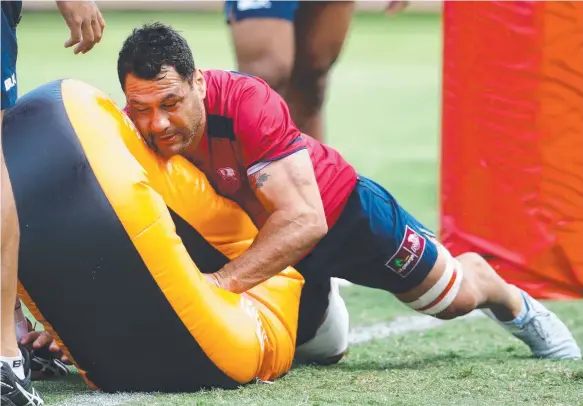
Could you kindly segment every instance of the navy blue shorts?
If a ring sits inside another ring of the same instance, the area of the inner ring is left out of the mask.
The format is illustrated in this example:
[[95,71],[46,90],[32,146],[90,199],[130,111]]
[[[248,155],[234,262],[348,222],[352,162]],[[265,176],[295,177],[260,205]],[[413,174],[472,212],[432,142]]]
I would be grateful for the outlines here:
[[403,208],[386,189],[361,175],[338,221],[312,251],[295,268],[303,274],[307,282],[322,280],[322,278],[337,277],[346,279],[356,284],[386,290],[392,293],[403,293],[419,285],[427,276],[436,262],[438,251],[437,245],[429,238],[435,238],[434,233],[425,227]]
[[18,93],[17,85],[16,66],[18,50],[16,34],[16,27],[20,19],[20,15],[22,7],[22,2],[2,2],[1,13],[2,13],[1,28],[1,46],[0,50],[1,56],[1,109],[3,110],[13,106],[16,102]]
[[400,206],[393,196],[385,188],[361,175],[338,221],[312,251],[294,267],[306,278],[300,301],[297,346],[313,338],[325,315],[328,307],[328,295],[331,289],[330,282],[331,277],[343,278],[359,285],[386,290],[392,293],[403,293],[419,285],[427,276],[436,262],[438,249],[436,245],[430,238],[434,238],[434,234]]
[[299,5],[299,1],[277,1],[255,0],[227,0],[225,3],[224,11],[227,22],[233,21],[237,21],[249,18],[268,18],[281,19],[290,21],[294,20],[295,13]]

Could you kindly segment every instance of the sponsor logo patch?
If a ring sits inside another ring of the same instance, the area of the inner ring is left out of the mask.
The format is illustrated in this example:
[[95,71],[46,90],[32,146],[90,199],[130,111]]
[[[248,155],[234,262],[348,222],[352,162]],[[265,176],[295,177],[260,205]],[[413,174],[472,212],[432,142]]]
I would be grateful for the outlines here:
[[403,239],[396,253],[386,262],[385,266],[404,278],[410,274],[416,267],[425,249],[426,241],[424,237],[412,229],[408,225],[406,227]]
[[4,87],[6,92],[10,91],[13,87],[17,85],[16,75],[14,73],[4,81]]

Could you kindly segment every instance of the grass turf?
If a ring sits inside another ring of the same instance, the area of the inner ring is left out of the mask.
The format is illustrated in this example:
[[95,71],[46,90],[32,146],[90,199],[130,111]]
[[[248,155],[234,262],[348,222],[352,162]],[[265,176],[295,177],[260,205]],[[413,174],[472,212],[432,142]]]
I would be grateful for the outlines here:
[[[528,349],[485,319],[474,319],[466,321],[455,321],[434,330],[378,340],[353,347],[349,356],[338,365],[330,367],[298,367],[272,385],[251,385],[235,391],[214,391],[191,395],[157,395],[143,399],[127,399],[125,405],[320,405],[583,405],[583,364],[579,362],[549,362],[530,359]],[[380,15],[359,15],[355,20],[344,53],[334,71],[327,103],[327,129],[329,142],[341,151],[362,174],[372,177],[388,188],[409,211],[431,228],[437,226],[437,200],[441,41],[439,17],[429,15],[386,18]],[[86,81],[109,93],[119,104],[124,103],[116,73],[116,58],[121,42],[132,28],[145,21],[159,19],[181,29],[193,47],[197,64],[203,68],[235,68],[227,29],[220,14],[168,13],[110,13],[104,13],[108,24],[103,42],[87,55],[75,56],[61,46],[68,37],[68,31],[59,15],[52,13],[26,13],[19,28],[18,80],[21,94],[51,80],[70,77]],[[358,287],[343,289],[354,326],[391,320],[400,315],[413,313],[384,292]],[[36,383],[50,405],[66,400],[75,405],[75,395],[89,392],[77,374],[65,380]],[[583,302],[564,302],[551,305],[571,326],[579,342],[583,344]]]
[[[454,321],[432,330],[390,337],[354,346],[347,357],[339,364],[327,367],[303,366],[294,367],[291,372],[271,385],[253,384],[231,391],[216,390],[194,394],[156,394],[145,399],[128,399],[123,405],[261,405],[417,405],[421,406],[434,405],[543,405],[583,405],[583,364],[579,361],[543,361],[530,358],[528,348],[496,326],[487,318]],[[371,290],[355,287],[344,288],[343,295],[348,299],[352,323],[359,324],[364,320],[358,317],[373,307],[380,313],[384,309],[387,314],[413,314],[394,301],[383,299],[373,303],[352,300]],[[89,391],[75,373],[64,381],[38,382],[36,386],[52,404]],[[552,308],[560,315],[572,330],[579,342],[583,342],[583,307],[580,302],[551,303]]]

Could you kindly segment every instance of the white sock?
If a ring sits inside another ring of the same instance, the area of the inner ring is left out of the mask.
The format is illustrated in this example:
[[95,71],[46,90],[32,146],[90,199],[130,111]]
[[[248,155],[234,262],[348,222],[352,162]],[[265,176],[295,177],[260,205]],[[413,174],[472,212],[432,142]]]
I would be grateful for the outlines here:
[[523,305],[521,311],[517,317],[512,321],[515,325],[517,325],[521,326],[524,322],[524,320],[530,309],[530,306],[527,299],[526,294],[525,292],[521,290],[521,295],[523,303]]
[[23,380],[25,377],[23,365],[24,363],[24,359],[19,349],[19,356],[15,357],[8,357],[0,356],[0,361],[6,362],[8,364],[19,379]]

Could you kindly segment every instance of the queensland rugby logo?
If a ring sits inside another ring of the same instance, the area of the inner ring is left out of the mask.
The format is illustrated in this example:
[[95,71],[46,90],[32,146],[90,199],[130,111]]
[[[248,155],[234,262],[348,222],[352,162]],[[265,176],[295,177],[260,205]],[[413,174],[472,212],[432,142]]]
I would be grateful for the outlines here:
[[229,167],[226,167],[222,168],[218,168],[217,173],[221,176],[224,181],[228,183],[233,184],[238,182],[237,173],[233,168]]
[[406,226],[404,235],[400,245],[396,253],[387,261],[385,265],[400,276],[404,278],[414,270],[423,254],[426,243],[426,239],[408,226]]
[[407,243],[408,241],[411,245],[410,244],[411,249],[415,254],[421,247],[420,237],[415,233],[412,234],[410,234],[407,238]]
[[239,188],[240,188],[241,184],[238,178],[238,173],[231,167],[223,167],[216,170],[222,181],[217,182],[220,183],[217,185],[219,193],[228,195],[236,193]]

